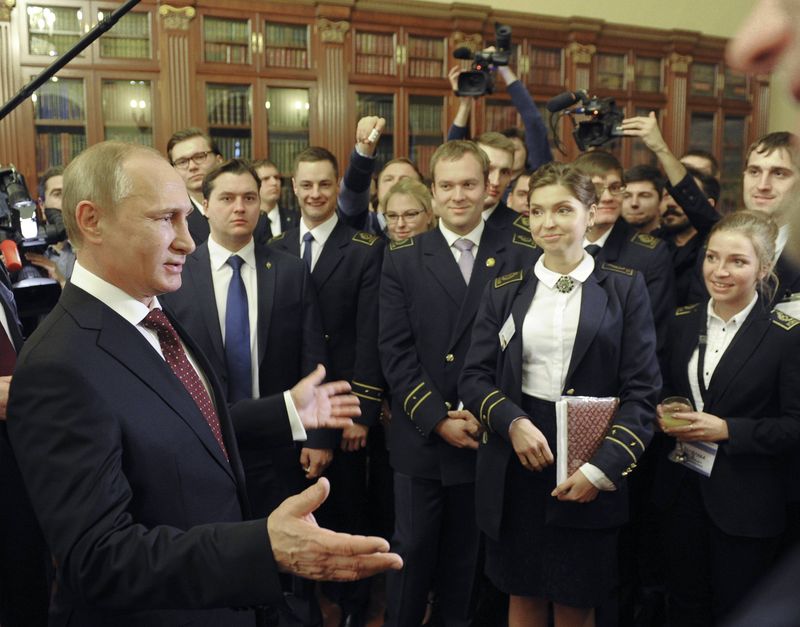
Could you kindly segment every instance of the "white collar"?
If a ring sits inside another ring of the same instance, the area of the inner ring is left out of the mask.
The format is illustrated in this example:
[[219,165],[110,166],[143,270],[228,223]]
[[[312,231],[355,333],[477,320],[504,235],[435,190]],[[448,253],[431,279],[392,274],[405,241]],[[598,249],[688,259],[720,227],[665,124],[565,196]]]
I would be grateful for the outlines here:
[[329,219],[311,229],[308,228],[301,218],[300,223],[299,233],[301,245],[303,240],[303,236],[310,231],[314,237],[314,241],[323,246],[338,223],[338,217],[335,211]]
[[85,268],[76,260],[70,282],[77,287],[85,291],[100,301],[133,325],[139,325],[151,309],[161,308],[158,299],[154,296],[150,308],[118,287],[108,282]]
[[[545,255],[541,255],[535,264],[534,268],[534,272],[539,281],[551,289],[554,289],[556,283],[563,275],[555,272],[547,268],[544,264]],[[592,256],[584,252],[583,256],[580,262],[568,275],[578,283],[582,285],[592,273],[595,267],[595,262]]]
[[216,271],[226,265],[229,258],[233,255],[237,255],[242,258],[245,263],[253,268],[256,268],[255,255],[255,248],[254,241],[252,237],[248,243],[238,251],[234,252],[230,251],[214,240],[212,234],[207,241],[210,260],[212,269]]
[[739,312],[730,318],[727,322],[721,319],[715,312],[713,308],[713,298],[708,300],[707,307],[707,314],[709,326],[713,320],[722,325],[728,325],[733,324],[738,328],[744,321],[752,310],[758,300],[758,293],[756,292],[749,304]]
[[191,202],[199,213],[205,217],[205,210],[202,202],[197,202],[190,194],[189,198]]
[[462,236],[453,232],[447,228],[442,220],[439,220],[439,228],[449,247],[453,247],[455,242],[460,239],[465,239],[471,241],[476,246],[480,246],[480,242],[484,228],[484,221],[482,218],[476,227],[466,235]]
[[605,232],[602,236],[595,241],[591,243],[585,236],[583,243],[584,248],[589,245],[596,245],[602,248],[605,244],[611,233],[613,229],[613,224],[612,227]]

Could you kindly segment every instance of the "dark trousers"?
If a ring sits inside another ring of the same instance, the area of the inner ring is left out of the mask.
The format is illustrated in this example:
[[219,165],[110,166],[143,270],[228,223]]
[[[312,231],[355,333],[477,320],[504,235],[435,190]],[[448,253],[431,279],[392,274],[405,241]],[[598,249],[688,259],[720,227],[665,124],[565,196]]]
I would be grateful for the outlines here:
[[476,524],[474,483],[443,487],[440,481],[423,479],[395,473],[395,528],[391,548],[403,558],[404,569],[387,573],[387,616],[386,627],[418,627],[422,622],[429,590],[435,591],[442,621],[446,627],[465,627],[471,624],[480,535]]
[[47,625],[49,599],[50,561],[48,550],[31,506],[5,430],[5,424],[0,421],[0,623],[5,627],[43,627]]
[[669,621],[671,625],[686,627],[708,627],[719,623],[752,591],[773,564],[778,544],[778,538],[752,538],[729,535],[718,528],[706,513],[696,476],[683,481],[678,497],[673,505],[664,513],[662,531],[664,542]]

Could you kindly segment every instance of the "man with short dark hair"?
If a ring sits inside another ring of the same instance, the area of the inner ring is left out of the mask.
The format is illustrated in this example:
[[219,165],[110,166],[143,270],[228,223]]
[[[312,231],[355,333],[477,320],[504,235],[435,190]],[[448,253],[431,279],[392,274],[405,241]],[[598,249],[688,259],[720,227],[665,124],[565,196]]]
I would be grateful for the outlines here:
[[[8,432],[29,494],[57,568],[51,622],[92,627],[202,624],[223,627],[255,625],[254,611],[232,609],[284,603],[277,576],[280,570],[318,579],[359,577],[400,565],[400,559],[383,553],[387,548],[383,540],[349,537],[316,528],[310,513],[324,500],[329,487],[325,480],[285,502],[266,519],[251,520],[236,439],[220,385],[203,354],[181,327],[162,312],[156,295],[179,289],[184,261],[194,248],[185,220],[192,209],[184,183],[167,161],[152,148],[119,142],[101,142],[80,153],[65,170],[64,218],[71,239],[80,249],[80,258],[56,308],[27,342],[16,365],[8,407]],[[316,419],[320,397],[320,377],[301,382],[299,415]],[[270,430],[290,437],[289,426]],[[47,373],[47,386],[41,386],[41,373]]]
[[482,219],[490,166],[486,152],[473,142],[458,140],[440,145],[431,158],[432,189],[439,227],[410,239],[390,243],[383,265],[380,305],[380,355],[392,396],[392,419],[386,432],[395,484],[395,529],[391,544],[406,562],[406,570],[397,577],[387,577],[387,627],[421,625],[430,589],[436,593],[437,607],[446,626],[466,626],[471,623],[479,542],[474,503],[475,455],[481,428],[474,416],[460,406],[457,384],[470,341],[472,324],[486,283],[504,274],[531,266],[538,251],[530,237],[515,228],[501,231]]
[[527,218],[520,215],[509,207],[504,200],[508,186],[511,181],[514,156],[514,144],[508,137],[496,132],[485,132],[475,140],[479,148],[487,154],[489,161],[489,169],[484,204],[483,217],[486,222],[499,229],[519,232],[525,235],[529,233]]
[[[310,147],[296,156],[292,182],[302,216],[299,227],[285,231],[271,241],[271,245],[302,259],[309,269],[319,297],[331,376],[349,381],[361,404],[361,416],[340,433],[320,434],[303,449],[300,456],[309,478],[319,476],[328,464],[327,474],[338,488],[317,516],[331,527],[362,534],[370,522],[367,507],[367,440],[371,428],[379,419],[384,385],[377,351],[378,323],[378,289],[384,242],[377,236],[354,230],[342,222],[337,215],[338,165],[334,156],[322,147]],[[360,582],[350,585],[323,585],[324,594],[341,607],[343,620],[354,627],[364,624],[369,598],[369,582]]]
[[706,150],[695,148],[689,148],[680,159],[681,163],[688,168],[693,168],[709,176],[719,179],[720,172],[719,168],[719,164],[715,156],[710,152]]
[[280,205],[282,183],[279,169],[275,163],[268,159],[260,159],[252,162],[252,166],[261,181],[260,192],[260,210],[259,219],[254,234],[255,241],[260,244],[265,244],[272,238],[284,231],[297,226],[300,218],[299,212]]
[[208,133],[197,127],[191,127],[174,133],[170,138],[167,145],[167,158],[184,181],[188,193],[195,210],[189,215],[189,229],[196,246],[206,241],[209,234],[209,230],[203,207],[202,182],[205,175],[223,159],[215,142]]
[[636,228],[638,233],[651,233],[660,227],[660,214],[659,207],[664,185],[661,173],[657,168],[649,165],[638,165],[627,170],[624,174],[624,178],[626,189],[623,194],[622,205],[622,218],[630,225]]

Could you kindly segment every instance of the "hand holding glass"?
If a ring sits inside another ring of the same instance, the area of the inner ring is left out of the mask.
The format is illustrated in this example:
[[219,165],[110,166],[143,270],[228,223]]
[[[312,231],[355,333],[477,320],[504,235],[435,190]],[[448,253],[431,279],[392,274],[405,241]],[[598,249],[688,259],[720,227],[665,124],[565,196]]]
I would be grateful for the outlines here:
[[671,428],[689,425],[691,421],[684,419],[674,418],[672,414],[693,411],[693,407],[691,401],[684,397],[668,397],[662,401],[662,411],[661,420],[666,427]]

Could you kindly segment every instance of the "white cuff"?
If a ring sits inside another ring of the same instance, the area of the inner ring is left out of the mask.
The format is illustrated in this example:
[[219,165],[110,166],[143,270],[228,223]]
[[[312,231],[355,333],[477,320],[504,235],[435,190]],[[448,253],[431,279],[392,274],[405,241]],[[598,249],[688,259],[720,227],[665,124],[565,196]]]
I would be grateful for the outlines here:
[[375,155],[366,154],[361,151],[358,144],[357,145],[356,143],[354,148],[357,154],[362,157],[370,159],[376,159]]
[[584,463],[579,469],[584,475],[593,485],[593,486],[602,491],[615,491],[616,487],[612,481],[597,467],[589,463]]
[[307,441],[307,435],[291,395],[290,391],[286,390],[283,394],[285,404],[289,420],[293,441]]

